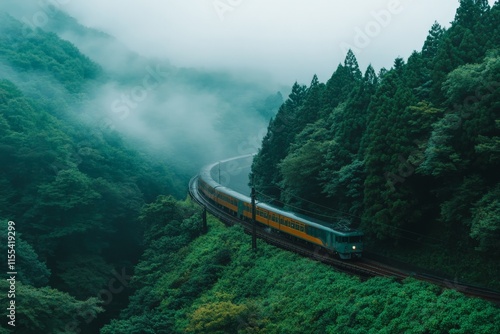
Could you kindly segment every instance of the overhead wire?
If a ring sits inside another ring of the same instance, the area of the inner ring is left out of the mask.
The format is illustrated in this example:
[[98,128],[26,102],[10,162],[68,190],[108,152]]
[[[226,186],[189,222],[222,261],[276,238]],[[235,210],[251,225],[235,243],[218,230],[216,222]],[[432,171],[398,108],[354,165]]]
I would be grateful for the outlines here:
[[275,188],[292,196],[303,201],[331,211],[339,213],[356,218],[361,219],[361,217],[353,214],[336,209],[331,208],[311,201],[296,195],[287,190],[281,188],[275,185],[270,185],[272,186],[267,186],[263,188]]
[[[326,215],[318,213],[308,210],[289,204],[286,204],[288,207],[296,209],[300,212],[300,211],[310,213],[310,214],[327,218],[337,219],[340,217],[336,216]],[[283,202],[265,194],[261,192],[257,191],[255,192],[274,201],[284,204]]]
[[[302,200],[309,203],[317,205],[318,207],[322,207],[327,209],[331,211],[335,211],[356,218],[361,219],[361,217],[356,215],[344,212],[340,210],[333,209],[300,197],[290,193],[289,191],[281,189],[281,188],[275,185],[263,187],[266,188],[274,188],[279,190],[283,192],[286,192],[294,197]],[[389,228],[397,230],[403,232],[412,234],[418,237],[421,237],[432,241],[436,241],[441,242],[441,240],[437,238],[432,237],[416,232],[399,227],[393,226],[386,223],[381,222],[379,223]],[[307,210],[288,204],[285,205],[296,209],[300,211],[311,213],[311,214],[323,217],[330,218],[338,219],[338,216],[334,216],[326,215],[321,214]],[[283,201],[274,198],[261,192],[258,191],[256,192],[266,197],[281,203],[285,204]],[[409,238],[403,235],[401,235],[398,237],[413,241],[424,242],[419,240]],[[344,217],[339,217],[341,218],[346,218]]]

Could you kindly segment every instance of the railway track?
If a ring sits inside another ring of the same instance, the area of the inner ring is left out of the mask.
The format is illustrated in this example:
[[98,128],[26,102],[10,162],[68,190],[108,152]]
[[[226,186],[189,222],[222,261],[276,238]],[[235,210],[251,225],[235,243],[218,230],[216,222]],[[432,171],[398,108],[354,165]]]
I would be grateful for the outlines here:
[[[296,253],[334,267],[338,270],[365,278],[378,277],[389,277],[394,278],[400,281],[406,278],[411,277],[438,285],[447,288],[456,290],[468,296],[481,298],[492,302],[500,306],[500,292],[487,289],[472,285],[464,284],[433,275],[422,272],[410,272],[376,261],[364,258],[359,260],[350,262],[339,259],[328,253],[323,249],[319,247],[312,247],[306,244],[300,244],[296,243],[284,236],[259,227],[256,233],[258,238],[270,244]],[[227,225],[232,226],[238,224],[242,225],[246,233],[252,234],[252,223],[241,220],[220,208],[200,195],[197,188],[197,175],[189,181],[189,193],[192,199],[202,206],[207,208],[207,211]]]

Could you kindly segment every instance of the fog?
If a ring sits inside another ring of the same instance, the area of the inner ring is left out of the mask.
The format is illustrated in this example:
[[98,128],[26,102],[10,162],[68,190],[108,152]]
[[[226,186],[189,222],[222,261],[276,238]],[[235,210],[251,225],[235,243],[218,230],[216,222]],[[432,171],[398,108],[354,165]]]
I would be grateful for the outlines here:
[[[371,63],[377,71],[382,67],[390,68],[396,56],[408,57],[414,49],[420,50],[431,26],[436,21],[446,27],[453,20],[458,0],[383,0],[317,0],[313,1],[297,0],[201,0],[183,1],[165,0],[123,1],[29,0],[25,1],[3,0],[0,7],[21,21],[25,30],[37,27],[54,32],[73,43],[85,54],[104,68],[104,76],[89,92],[90,102],[78,107],[82,117],[95,126],[120,132],[143,148],[196,169],[199,164],[233,155],[247,154],[257,151],[270,118],[276,111],[281,101],[278,91],[286,98],[289,87],[296,81],[307,85],[315,73],[323,83],[327,81],[349,48],[353,49],[363,70]],[[60,15],[59,11],[66,13],[74,19]]]
[[326,81],[343,58],[348,47],[355,49],[361,67],[365,68],[371,63],[378,70],[382,67],[390,68],[395,58],[401,56],[406,58],[415,49],[420,50],[428,32],[435,20],[445,27],[453,20],[459,0],[317,0],[313,1],[299,0],[194,0],[188,1],[166,0],[153,0],[137,1],[129,0],[85,1],[57,0],[66,4],[60,6],[85,25],[103,30],[115,36],[133,50],[147,56],[168,57],[174,65],[213,68],[243,69],[270,73],[275,80],[285,84],[290,84],[297,80],[302,83],[308,83],[315,72],[321,81]]
[[[63,15],[56,9],[63,10],[62,4],[58,8],[40,7],[38,1],[26,1],[22,3],[7,1],[0,4],[0,9],[8,12],[23,24],[23,33],[29,34],[31,26],[54,32],[73,43],[87,56],[102,66],[103,70],[102,76],[85,89],[85,103],[77,102],[69,112],[97,129],[105,131],[117,131],[142,151],[146,151],[172,164],[176,170],[192,173],[204,163],[234,155],[253,153],[257,151],[269,121],[283,101],[278,91],[286,92],[289,88],[271,81],[266,74],[259,75],[243,69],[230,72],[224,68],[214,69],[207,67],[198,69],[173,66],[167,56],[154,56],[130,49],[125,42],[96,29],[81,26],[78,21]],[[1,76],[15,82],[25,93],[34,98],[42,97],[44,93],[39,87],[50,86],[50,95],[67,96],[63,88],[46,74],[32,73],[21,75],[3,64]]]

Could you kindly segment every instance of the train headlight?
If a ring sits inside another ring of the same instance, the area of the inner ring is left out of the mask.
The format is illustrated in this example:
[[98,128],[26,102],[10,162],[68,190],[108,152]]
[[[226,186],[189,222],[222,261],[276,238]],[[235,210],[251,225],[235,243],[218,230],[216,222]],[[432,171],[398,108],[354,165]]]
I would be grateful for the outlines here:
[[356,250],[356,246],[353,245],[352,248],[354,250]]

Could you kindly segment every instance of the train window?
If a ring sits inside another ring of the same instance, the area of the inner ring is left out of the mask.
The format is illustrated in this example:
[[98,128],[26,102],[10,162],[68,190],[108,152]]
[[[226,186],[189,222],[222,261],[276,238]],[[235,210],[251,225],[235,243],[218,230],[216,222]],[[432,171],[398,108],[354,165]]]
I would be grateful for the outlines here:
[[362,241],[362,237],[360,236],[352,236],[349,238],[349,242],[353,243],[357,243]]

